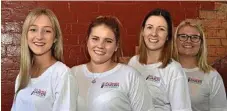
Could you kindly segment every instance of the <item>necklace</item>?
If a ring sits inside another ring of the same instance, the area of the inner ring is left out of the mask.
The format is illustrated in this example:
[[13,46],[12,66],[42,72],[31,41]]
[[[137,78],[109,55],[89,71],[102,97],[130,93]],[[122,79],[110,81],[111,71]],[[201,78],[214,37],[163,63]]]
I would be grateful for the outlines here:
[[92,82],[93,84],[96,83],[96,78],[93,78]]
[[98,75],[94,73],[92,73],[92,79],[91,83],[94,83],[92,84],[96,83],[96,80]]

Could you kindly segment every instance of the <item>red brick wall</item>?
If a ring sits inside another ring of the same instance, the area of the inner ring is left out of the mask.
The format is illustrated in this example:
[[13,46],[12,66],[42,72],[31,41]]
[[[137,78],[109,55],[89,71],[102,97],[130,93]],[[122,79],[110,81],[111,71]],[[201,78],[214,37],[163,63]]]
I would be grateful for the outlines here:
[[[14,89],[14,82],[15,78],[18,73],[19,69],[20,44],[21,30],[23,22],[25,18],[29,11],[35,7],[46,7],[52,9],[58,17],[63,32],[64,40],[64,55],[66,64],[70,67],[84,62],[83,45],[86,32],[88,25],[90,20],[99,15],[114,15],[119,18],[123,25],[122,35],[123,47],[124,56],[130,56],[134,55],[135,51],[135,46],[138,45],[138,35],[141,22],[146,13],[151,10],[155,8],[164,8],[170,11],[173,17],[175,27],[182,20],[188,18],[194,19],[198,18],[206,20],[207,26],[207,33],[209,36],[208,41],[208,45],[212,46],[209,50],[209,59],[213,61],[226,53],[227,40],[226,35],[226,27],[227,23],[226,18],[226,13],[222,12],[212,11],[218,8],[218,5],[213,2],[200,2],[196,1],[190,2],[125,2],[106,2],[102,1],[98,2],[79,2],[75,1],[71,2],[43,2],[39,1],[33,2],[15,2],[3,1],[1,11],[2,11],[1,38],[1,54],[2,60],[1,64],[2,70],[1,80],[2,94],[2,102],[1,107],[3,111],[7,111],[10,110],[12,104]],[[220,18],[221,22],[215,20]],[[216,16],[209,16],[213,14]],[[219,7],[222,7],[219,3]]]

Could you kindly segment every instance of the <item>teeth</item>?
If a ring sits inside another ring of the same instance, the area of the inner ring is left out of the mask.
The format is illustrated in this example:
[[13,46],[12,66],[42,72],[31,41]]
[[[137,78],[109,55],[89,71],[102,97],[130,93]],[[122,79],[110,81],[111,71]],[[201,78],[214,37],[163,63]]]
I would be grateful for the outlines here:
[[156,43],[159,41],[156,39],[149,39],[149,42]]
[[190,45],[186,45],[182,47],[188,48],[192,48],[192,46]]
[[95,50],[94,52],[99,55],[104,55],[105,53],[103,51]]
[[45,45],[45,43],[39,42],[34,42],[35,45],[41,46]]

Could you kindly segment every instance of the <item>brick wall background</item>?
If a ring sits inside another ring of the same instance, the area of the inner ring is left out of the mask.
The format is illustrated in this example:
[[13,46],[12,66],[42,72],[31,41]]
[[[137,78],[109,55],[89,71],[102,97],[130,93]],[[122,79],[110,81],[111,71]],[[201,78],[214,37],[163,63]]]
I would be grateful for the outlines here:
[[[14,90],[14,81],[19,71],[20,41],[22,24],[29,11],[35,7],[45,7],[54,11],[58,18],[63,32],[64,42],[64,54],[65,62],[69,67],[85,62],[84,54],[83,52],[84,48],[83,46],[85,41],[86,31],[90,20],[99,15],[114,15],[118,17],[123,24],[122,33],[123,49],[124,57],[132,57],[135,53],[135,48],[138,44],[138,36],[141,22],[146,13],[155,8],[163,8],[169,10],[172,15],[175,28],[181,20],[187,19],[194,19],[200,21],[204,27],[207,36],[208,50],[208,55],[209,63],[214,63],[214,61],[220,62],[223,57],[227,55],[227,4],[223,2],[202,2],[198,1],[182,2],[133,2],[106,2],[102,1],[96,2],[81,2],[77,1],[63,2],[46,2],[42,1],[28,2],[22,2],[2,1],[2,6],[1,10],[2,14],[1,23],[1,71],[2,103],[1,105],[2,111],[9,111],[12,105]],[[214,65],[218,68],[223,66],[218,65]],[[224,72],[227,72],[225,68]],[[227,80],[226,75],[224,76]]]

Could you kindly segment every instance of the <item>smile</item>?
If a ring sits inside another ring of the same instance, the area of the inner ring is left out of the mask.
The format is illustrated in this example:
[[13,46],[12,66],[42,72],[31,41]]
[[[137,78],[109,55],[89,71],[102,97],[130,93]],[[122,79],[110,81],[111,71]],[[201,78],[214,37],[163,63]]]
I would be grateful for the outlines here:
[[40,46],[44,46],[46,44],[42,42],[34,42],[35,45]]
[[105,52],[98,50],[94,50],[94,53],[98,55],[105,55]]
[[154,43],[156,43],[160,40],[154,39],[149,38],[149,40],[148,38],[149,42]]
[[192,46],[190,45],[183,45],[184,48],[192,48]]

